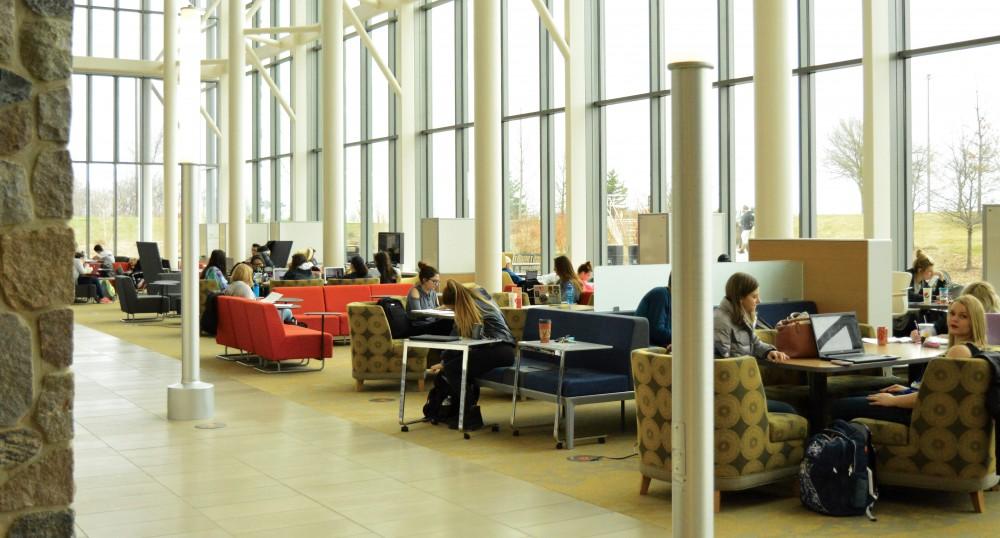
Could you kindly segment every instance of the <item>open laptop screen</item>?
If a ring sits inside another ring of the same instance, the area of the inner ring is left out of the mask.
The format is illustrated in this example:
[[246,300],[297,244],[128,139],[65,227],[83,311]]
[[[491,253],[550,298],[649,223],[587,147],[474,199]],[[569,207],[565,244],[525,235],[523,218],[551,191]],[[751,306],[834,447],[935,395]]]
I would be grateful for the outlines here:
[[816,341],[817,351],[821,357],[833,354],[864,351],[860,335],[860,331],[855,313],[833,313],[831,314],[813,314],[811,318]]
[[324,275],[326,279],[335,278],[343,278],[344,274],[344,269],[341,267],[324,267]]

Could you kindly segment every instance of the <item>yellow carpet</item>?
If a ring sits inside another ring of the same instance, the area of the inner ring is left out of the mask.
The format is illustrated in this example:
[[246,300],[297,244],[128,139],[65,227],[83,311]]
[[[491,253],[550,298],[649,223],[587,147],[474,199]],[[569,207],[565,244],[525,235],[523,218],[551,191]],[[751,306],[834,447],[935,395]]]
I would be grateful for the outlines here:
[[[501,432],[479,431],[466,442],[457,431],[427,424],[412,425],[409,433],[401,433],[397,423],[399,382],[367,381],[363,392],[356,392],[350,373],[350,353],[348,345],[338,345],[324,372],[280,375],[269,375],[213,358],[223,350],[210,337],[201,339],[202,370],[204,380],[228,378],[362,425],[535,484],[669,529],[672,523],[669,484],[654,481],[647,497],[638,495],[640,478],[636,458],[579,463],[567,461],[567,456],[585,454],[621,457],[635,453],[635,417],[632,402],[626,405],[626,431],[619,429],[619,404],[586,405],[577,410],[577,436],[609,433],[608,444],[580,444],[573,450],[555,450],[552,435],[553,404],[529,401],[518,404],[518,424],[539,424],[535,427],[522,427],[519,437],[512,436],[509,426],[510,398],[484,389],[481,399],[485,420],[501,423]],[[1000,493],[987,492],[987,514],[973,514],[967,494],[885,488],[875,511],[880,521],[872,524],[862,517],[830,518],[806,510],[792,494],[792,482],[748,491],[722,494],[722,512],[715,517],[718,536],[806,535],[853,535],[876,532],[883,536],[923,534],[974,536],[994,536],[1000,526]],[[76,322],[175,358],[180,358],[181,332],[179,319],[143,324],[122,324],[118,303],[106,305],[74,305]],[[407,395],[407,417],[418,418],[425,396],[412,385]]]

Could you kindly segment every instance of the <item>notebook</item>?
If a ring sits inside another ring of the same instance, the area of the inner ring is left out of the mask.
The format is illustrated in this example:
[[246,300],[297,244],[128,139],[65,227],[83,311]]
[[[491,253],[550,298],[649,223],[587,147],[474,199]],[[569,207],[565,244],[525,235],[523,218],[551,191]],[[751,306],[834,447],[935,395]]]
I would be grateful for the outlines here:
[[843,313],[815,314],[810,316],[819,357],[826,360],[835,360],[853,363],[881,362],[894,360],[899,357],[888,355],[874,355],[865,353],[860,333],[860,328],[854,312]]
[[409,338],[412,340],[424,341],[441,342],[449,342],[461,340],[459,336],[449,335],[422,334],[424,335],[416,335]]
[[283,295],[277,292],[271,292],[265,297],[260,300],[264,303],[270,303],[272,304],[277,302]]

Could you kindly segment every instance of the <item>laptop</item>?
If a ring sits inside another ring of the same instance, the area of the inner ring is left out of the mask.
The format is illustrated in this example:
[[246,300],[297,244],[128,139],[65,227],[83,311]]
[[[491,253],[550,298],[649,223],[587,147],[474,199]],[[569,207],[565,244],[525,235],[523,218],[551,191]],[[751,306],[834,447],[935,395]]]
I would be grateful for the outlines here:
[[284,276],[288,269],[275,267],[273,270],[273,279],[278,280],[282,280]]
[[810,316],[819,357],[826,360],[836,360],[854,363],[880,362],[894,360],[899,357],[888,355],[874,355],[865,353],[860,333],[860,328],[854,312],[815,314]]
[[344,268],[340,267],[325,267],[324,270],[324,277],[328,279],[333,278],[343,278],[344,274]]
[[538,276],[538,271],[536,270],[528,270],[525,274],[525,279],[528,280],[536,280]]
[[449,342],[461,340],[459,336],[449,335],[421,334],[423,335],[416,335],[409,338],[412,340],[424,341],[439,342]]

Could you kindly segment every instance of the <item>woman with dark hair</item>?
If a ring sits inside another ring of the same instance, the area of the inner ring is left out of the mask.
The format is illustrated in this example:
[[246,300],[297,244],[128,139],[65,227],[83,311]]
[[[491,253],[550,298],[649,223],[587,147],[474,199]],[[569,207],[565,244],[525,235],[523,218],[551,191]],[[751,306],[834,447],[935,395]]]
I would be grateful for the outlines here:
[[[911,274],[911,283],[909,291],[909,302],[923,302],[923,295],[922,291],[924,287],[934,287],[933,293],[936,297],[938,288],[947,288],[948,284],[943,274],[939,271],[935,271],[935,264],[933,260],[925,254],[922,250],[918,249],[915,254],[914,260],[911,268],[906,270]],[[931,285],[936,276],[937,280],[936,287]]]
[[350,272],[343,277],[347,279],[369,278],[369,270],[364,260],[359,256],[354,256],[349,259]]
[[651,344],[664,347],[670,352],[672,341],[672,298],[671,293],[672,273],[668,278],[668,285],[664,287],[656,287],[645,294],[636,309],[636,316],[646,318],[649,323],[649,339]]
[[[750,355],[761,361],[782,362],[787,361],[789,357],[771,345],[761,341],[754,331],[756,323],[756,308],[759,303],[759,283],[753,276],[746,273],[736,272],[726,282],[725,295],[714,315],[714,345],[716,358],[726,358]],[[773,400],[767,400],[768,412],[797,413],[794,407],[784,402]]]
[[285,280],[308,280],[317,278],[311,269],[312,265],[307,260],[303,253],[295,253],[292,257],[287,270],[283,278]]
[[203,280],[214,280],[218,283],[220,291],[225,291],[228,286],[228,282],[226,276],[226,253],[222,250],[216,249],[211,252],[207,264],[200,277]]
[[569,304],[574,304],[578,302],[583,289],[583,285],[569,258],[563,255],[554,259],[554,266],[555,272],[558,277],[558,282],[564,301]]
[[380,283],[385,284],[397,283],[399,280],[399,274],[392,265],[389,255],[383,251],[378,251],[374,256],[374,261],[379,274]]
[[[514,361],[514,351],[516,342],[503,316],[496,307],[454,280],[448,280],[441,298],[443,305],[455,311],[453,335],[470,338],[496,339],[497,343],[475,347],[469,350],[466,368],[466,380],[470,383],[479,376],[495,368],[512,366]],[[448,386],[451,402],[459,402],[462,374],[462,352],[446,351],[441,354],[442,362],[431,367],[432,371],[441,372]],[[465,429],[475,429],[483,424],[481,413],[476,405],[476,391],[466,391]]]
[[586,261],[577,268],[577,275],[583,286],[583,291],[590,292],[594,292],[594,285],[590,281],[594,271],[591,261]]

